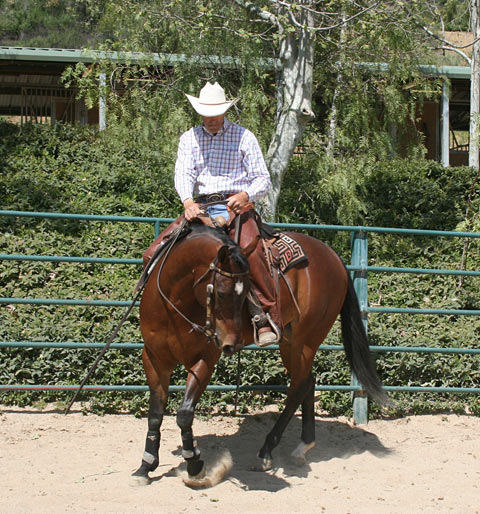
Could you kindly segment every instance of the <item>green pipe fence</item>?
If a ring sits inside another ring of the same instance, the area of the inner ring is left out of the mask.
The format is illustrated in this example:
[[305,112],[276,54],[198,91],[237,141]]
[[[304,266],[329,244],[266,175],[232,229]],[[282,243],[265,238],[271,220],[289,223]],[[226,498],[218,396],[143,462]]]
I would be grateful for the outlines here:
[[[480,310],[368,307],[368,273],[398,273],[444,275],[480,277],[480,271],[369,266],[368,261],[368,233],[382,233],[417,236],[480,238],[480,233],[392,228],[283,223],[273,223],[272,227],[291,230],[329,230],[350,232],[352,253],[351,263],[347,268],[351,273],[358,299],[364,326],[368,333],[368,313],[391,313],[437,315],[459,315],[476,316],[480,315]],[[155,237],[159,234],[162,225],[171,222],[173,218],[92,215],[0,210],[0,216],[13,217],[26,217],[58,219],[73,219],[85,221],[100,221],[146,223],[154,224]],[[0,260],[11,261],[36,261],[141,265],[142,259],[134,259],[12,254],[0,254]],[[67,305],[88,306],[125,307],[130,305],[130,301],[113,301],[70,299],[22,298],[0,297],[0,304]],[[359,424],[368,422],[368,399],[354,375],[350,385],[316,385],[315,391],[343,391],[352,393],[354,420]],[[397,352],[480,355],[480,349],[466,348],[413,347],[395,346],[370,346],[372,352]],[[0,341],[0,348],[104,348],[104,343]],[[385,386],[386,391],[403,392],[480,393],[480,387],[457,388],[452,387],[404,386]],[[77,390],[77,385],[0,384],[0,391],[19,391],[23,390],[40,391]],[[149,387],[141,385],[95,385],[89,384],[84,387],[84,391],[147,391]],[[286,391],[287,385],[240,385],[238,391]],[[143,343],[112,343],[111,348],[124,350],[139,349],[143,348]],[[215,391],[237,391],[237,385],[209,385],[206,390]],[[319,351],[343,351],[342,345],[320,345]],[[279,349],[277,344],[263,350],[251,344],[244,349],[250,351],[271,351]],[[170,386],[171,391],[183,391],[186,386]]]

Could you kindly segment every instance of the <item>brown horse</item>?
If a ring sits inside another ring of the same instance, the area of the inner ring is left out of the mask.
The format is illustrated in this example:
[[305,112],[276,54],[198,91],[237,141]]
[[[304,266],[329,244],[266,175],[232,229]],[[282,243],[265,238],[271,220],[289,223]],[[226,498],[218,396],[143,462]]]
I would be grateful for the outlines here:
[[[204,465],[192,431],[195,407],[210,378],[222,351],[229,356],[253,341],[252,327],[245,300],[249,287],[248,262],[237,245],[221,231],[192,223],[188,235],[176,242],[157,262],[145,287],[140,306],[140,324],[144,341],[143,362],[150,392],[147,439],[141,465],[134,475],[139,481],[149,483],[148,473],[156,469],[159,463],[160,432],[171,374],[175,366],[180,363],[188,370],[184,399],[177,413],[177,423],[181,430],[183,453],[189,477],[194,479],[204,476]],[[370,357],[368,344],[352,282],[344,265],[336,253],[323,243],[307,235],[288,233],[303,246],[309,263],[291,268],[280,281],[280,298],[285,329],[280,346],[281,359],[291,378],[285,407],[258,453],[260,470],[272,468],[272,453],[297,408],[302,406],[302,425],[301,442],[292,455],[301,460],[314,443],[314,393],[315,381],[311,371],[315,353],[340,313],[345,352],[351,367],[364,389],[379,403],[385,403],[387,399]],[[292,292],[297,304],[292,300]]]

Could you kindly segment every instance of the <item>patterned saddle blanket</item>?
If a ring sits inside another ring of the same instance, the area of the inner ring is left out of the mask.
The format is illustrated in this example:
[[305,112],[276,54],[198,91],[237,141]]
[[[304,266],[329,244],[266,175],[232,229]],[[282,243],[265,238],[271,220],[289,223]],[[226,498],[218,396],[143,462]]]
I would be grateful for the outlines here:
[[279,254],[279,267],[282,272],[283,273],[287,272],[290,268],[300,263],[308,263],[308,257],[300,244],[290,237],[283,233],[280,232],[275,234],[275,239],[273,243],[273,247],[276,248]]

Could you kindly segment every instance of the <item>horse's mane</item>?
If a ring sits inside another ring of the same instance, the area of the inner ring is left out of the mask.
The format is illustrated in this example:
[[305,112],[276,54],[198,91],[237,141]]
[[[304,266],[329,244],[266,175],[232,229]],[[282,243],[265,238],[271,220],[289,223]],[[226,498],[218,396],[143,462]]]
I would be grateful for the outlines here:
[[238,245],[220,228],[216,228],[198,223],[191,223],[190,228],[191,234],[200,234],[205,233],[213,236],[222,243],[230,247],[230,254],[235,263],[239,266],[242,271],[247,271],[249,268],[249,264],[247,259]]

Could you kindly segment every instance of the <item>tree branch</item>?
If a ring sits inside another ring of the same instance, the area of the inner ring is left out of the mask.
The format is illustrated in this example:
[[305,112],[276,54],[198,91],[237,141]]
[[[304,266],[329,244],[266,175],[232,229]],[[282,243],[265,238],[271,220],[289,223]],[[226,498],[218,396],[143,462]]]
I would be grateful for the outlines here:
[[341,21],[336,24],[326,27],[311,28],[312,30],[319,31],[327,31],[332,30],[346,24],[355,19],[372,10],[380,4],[380,1],[376,1],[370,6],[360,11],[353,15],[341,20]]
[[471,65],[471,58],[470,58],[463,52],[457,48],[456,47],[452,47],[447,45],[444,45],[437,48],[444,50],[454,52],[458,54],[466,60],[469,65]]
[[263,20],[273,25],[277,26],[281,25],[278,19],[274,14],[267,11],[263,10],[257,6],[252,2],[248,0],[231,0],[236,4],[245,9],[250,13],[255,15],[259,17]]
[[449,41],[439,36],[431,31],[425,26],[420,24],[421,28],[430,36],[439,41],[443,44],[449,46],[452,50],[455,49],[462,49],[470,47],[480,40],[480,38],[473,39],[475,40],[470,43],[465,45],[456,45]]

